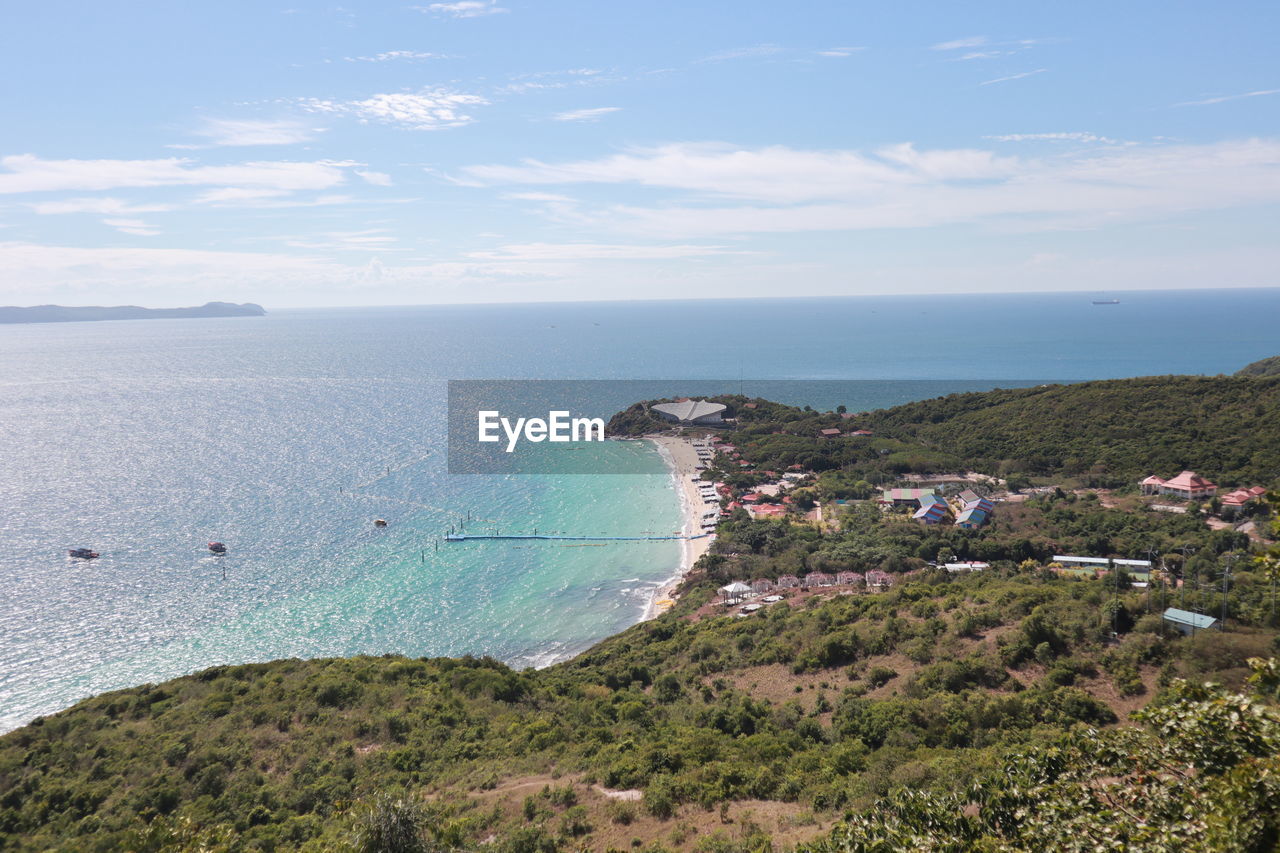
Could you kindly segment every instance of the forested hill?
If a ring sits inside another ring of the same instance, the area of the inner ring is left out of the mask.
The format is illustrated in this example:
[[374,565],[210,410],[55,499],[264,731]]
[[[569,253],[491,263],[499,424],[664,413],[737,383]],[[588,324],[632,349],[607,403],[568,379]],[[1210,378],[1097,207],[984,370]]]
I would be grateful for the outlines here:
[[167,319],[260,316],[265,315],[265,309],[253,303],[210,302],[198,307],[155,309],[136,306],[115,306],[109,307],[91,306],[75,307],[52,305],[26,307],[0,306],[0,324],[38,323],[139,319]]
[[[839,472],[842,479],[883,485],[909,473],[922,474],[971,470],[1025,482],[1029,478],[1055,482],[1070,480],[1087,487],[1122,487],[1153,473],[1166,478],[1190,468],[1225,486],[1272,484],[1280,475],[1280,377],[1162,376],[955,394],[864,413],[819,412],[736,395],[709,398],[728,406],[737,423],[723,432],[757,470],[784,470],[793,465],[820,472]],[[610,433],[634,435],[671,426],[652,419],[643,403],[618,414],[609,424]],[[841,437],[821,437],[822,429],[840,429]]]
[[1274,356],[1251,363],[1237,372],[1236,376],[1280,376],[1280,356]]
[[1168,376],[1059,385],[956,395],[899,406],[857,418],[858,425],[959,458],[974,467],[996,473],[1091,475],[1102,485],[1126,484],[1152,473],[1167,477],[1190,467],[1226,485],[1272,482],[1280,473],[1280,377],[1260,378]]

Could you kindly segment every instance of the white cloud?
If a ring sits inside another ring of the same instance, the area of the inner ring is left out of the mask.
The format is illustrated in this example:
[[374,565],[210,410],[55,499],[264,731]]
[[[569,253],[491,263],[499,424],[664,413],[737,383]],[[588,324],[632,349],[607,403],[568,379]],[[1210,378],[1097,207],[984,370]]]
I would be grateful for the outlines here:
[[177,186],[216,185],[277,189],[293,191],[326,189],[343,183],[346,179],[346,168],[361,165],[346,161],[261,161],[219,166],[196,166],[190,159],[172,158],[149,160],[46,160],[30,154],[0,157],[0,180],[0,194],[64,191],[97,191],[129,187],[139,188]]
[[461,110],[466,107],[488,105],[488,100],[481,96],[451,91],[437,88],[415,93],[397,93],[377,94],[365,99],[356,101],[338,101],[309,98],[298,102],[301,107],[311,112],[352,115],[362,121],[397,125],[416,130],[430,130],[462,126],[475,120]]
[[426,6],[413,7],[420,11],[460,18],[471,18],[509,12],[509,10],[496,4],[496,0],[458,0],[458,2],[433,3]]
[[1049,69],[1043,68],[1033,70],[997,78],[981,82],[979,85],[984,86],[1022,79],[1045,72]]
[[1280,94],[1280,89],[1272,89],[1270,90],[1259,90],[1239,94],[1224,96],[1217,96],[1201,100],[1191,101],[1174,104],[1175,107],[1209,105],[1236,100],[1278,94]]
[[963,61],[986,60],[1015,55],[1032,47],[1054,39],[1027,38],[995,42],[984,36],[978,36],[940,43],[931,46],[930,50],[949,52],[961,50],[967,51],[959,55],[951,57],[950,61]]
[[431,59],[446,58],[443,54],[402,50],[382,52],[371,56],[343,57],[347,62],[373,62],[404,61],[421,61]]
[[600,107],[568,111],[555,114],[552,119],[556,121],[567,122],[573,122],[594,121],[605,115],[620,111],[620,107]]
[[133,204],[114,197],[98,197],[96,198],[75,198],[58,201],[49,201],[32,204],[31,208],[38,214],[44,215],[85,213],[103,215],[123,215],[167,211],[172,209],[172,205],[162,204]]
[[566,195],[538,192],[511,193],[504,194],[504,198],[519,200],[546,202],[571,202],[574,200]]
[[862,47],[835,47],[817,51],[818,55],[826,57],[841,58],[850,56],[857,52],[866,49]]
[[270,189],[233,187],[228,187],[209,190],[199,194],[194,200],[197,204],[210,204],[220,206],[237,204],[243,202],[253,202],[265,199],[283,198],[289,195],[289,191]]
[[[553,281],[571,272],[571,267],[548,262],[498,261],[437,261],[390,266],[364,252],[351,256],[360,259],[347,263],[328,256],[290,254],[279,252],[242,252],[132,247],[90,248],[11,242],[0,244],[0,293],[19,295],[22,301],[38,301],[54,294],[76,299],[161,304],[172,297],[175,282],[182,281],[184,294],[208,294],[207,298],[258,301],[267,304],[313,303],[317,293],[328,294],[334,303],[371,304],[369,287],[377,287],[373,301],[395,304],[444,301],[475,302],[478,286],[525,286]],[[513,298],[514,293],[485,290],[496,300]],[[385,246],[370,251],[390,252]]]
[[687,239],[749,233],[914,228],[977,222],[999,231],[1082,228],[1210,210],[1280,203],[1280,140],[1258,139],[1199,145],[1134,145],[1092,150],[1069,150],[1052,157],[1023,158],[970,149],[921,150],[907,143],[871,151],[809,151],[780,147],[741,149],[719,144],[674,144],[591,160],[553,164],[530,160],[515,166],[474,166],[464,170],[466,180],[478,185],[626,184],[670,190],[676,197],[658,205],[615,204],[590,208],[552,202],[554,217],[571,224],[659,237]]
[[[207,138],[209,146],[261,146],[295,144],[310,140],[323,129],[309,127],[293,120],[217,119],[205,119],[203,126],[194,131],[195,135]],[[198,147],[194,146],[173,146],[178,147]]]
[[1111,145],[1126,144],[1119,140],[1088,132],[1048,132],[1046,133],[1026,133],[983,136],[982,138],[1000,142],[1067,141],[1085,143],[1097,143]]
[[108,218],[102,220],[103,224],[114,228],[122,233],[139,236],[155,236],[162,233],[141,219],[128,219]]
[[854,151],[806,151],[777,146],[755,149],[741,149],[718,143],[681,143],[652,148],[642,148],[600,159],[556,164],[529,159],[516,166],[489,165],[465,167],[463,181],[478,184],[523,184],[626,183],[785,203],[862,194],[888,186],[901,186],[941,177],[969,180],[1007,175],[1014,162],[988,151],[970,149],[918,152],[909,144],[890,147],[871,154]]
[[374,171],[356,169],[354,173],[360,177],[368,183],[375,186],[392,186],[392,181],[391,176],[385,173]]
[[657,245],[653,246],[585,243],[558,244],[546,243],[505,245],[494,251],[476,252],[470,253],[469,257],[498,260],[553,261],[574,260],[656,260],[730,254],[749,254],[744,252],[729,252],[722,246],[677,245]]
[[981,47],[988,44],[988,38],[984,36],[976,36],[939,43],[932,45],[930,49],[937,51],[948,51],[960,49]]
[[778,46],[773,44],[761,44],[756,46],[737,48],[718,52],[702,58],[697,62],[719,62],[731,60],[768,57],[780,53],[782,49]]
[[333,251],[406,251],[409,249],[392,248],[398,239],[386,233],[386,229],[365,229],[354,231],[334,231],[321,233],[319,237],[291,238],[285,241],[286,245],[297,248]]

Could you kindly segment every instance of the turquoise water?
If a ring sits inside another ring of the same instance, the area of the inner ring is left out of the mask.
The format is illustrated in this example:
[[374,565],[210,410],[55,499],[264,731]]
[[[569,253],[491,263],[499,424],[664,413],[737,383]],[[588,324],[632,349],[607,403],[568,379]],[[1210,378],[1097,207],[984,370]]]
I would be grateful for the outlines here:
[[[624,454],[653,473],[633,476],[450,477],[445,468],[444,380],[459,378],[740,378],[747,393],[816,395],[787,401],[832,407],[840,390],[759,382],[791,378],[875,378],[855,409],[940,393],[952,387],[905,380],[1065,380],[1182,372],[1223,373],[1279,350],[1280,292],[1122,294],[1121,306],[1090,306],[1087,296],[937,297],[706,303],[551,305],[273,312],[266,318],[0,326],[0,661],[0,730],[103,690],[167,678],[216,663],[352,653],[491,654],[518,665],[538,665],[574,652],[637,621],[654,587],[674,571],[680,555],[675,542],[638,542],[579,548],[548,542],[473,542],[435,546],[438,535],[471,512],[470,530],[561,530],[580,535],[629,535],[676,530],[681,520],[673,484],[657,453],[646,443],[607,443],[590,452]],[[90,545],[104,554],[91,564],[67,560],[65,549]],[[203,547],[213,538],[229,543],[231,554],[215,559]]]

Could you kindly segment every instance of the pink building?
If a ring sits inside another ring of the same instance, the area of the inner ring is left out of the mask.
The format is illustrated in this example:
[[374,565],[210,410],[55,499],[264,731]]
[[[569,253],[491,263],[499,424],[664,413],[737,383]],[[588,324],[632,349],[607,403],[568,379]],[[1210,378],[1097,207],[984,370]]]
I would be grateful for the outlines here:
[[1262,498],[1266,492],[1266,488],[1259,486],[1236,490],[1221,496],[1221,502],[1223,509],[1238,510],[1250,501]]
[[873,588],[882,589],[887,588],[893,585],[894,579],[891,574],[878,570],[872,570],[867,572],[865,577],[867,586]]
[[1140,482],[1143,494],[1150,495],[1169,495],[1189,500],[1197,500],[1212,497],[1216,494],[1217,485],[1191,471],[1185,470],[1168,481],[1152,474]]

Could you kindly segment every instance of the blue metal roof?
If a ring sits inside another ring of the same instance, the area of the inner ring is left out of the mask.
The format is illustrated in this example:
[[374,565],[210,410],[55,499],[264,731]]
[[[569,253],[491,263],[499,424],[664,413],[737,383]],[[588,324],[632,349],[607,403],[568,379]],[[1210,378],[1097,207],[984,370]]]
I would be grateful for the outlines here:
[[1163,614],[1164,619],[1173,623],[1185,625],[1198,629],[1204,629],[1213,626],[1217,620],[1210,616],[1170,607]]

